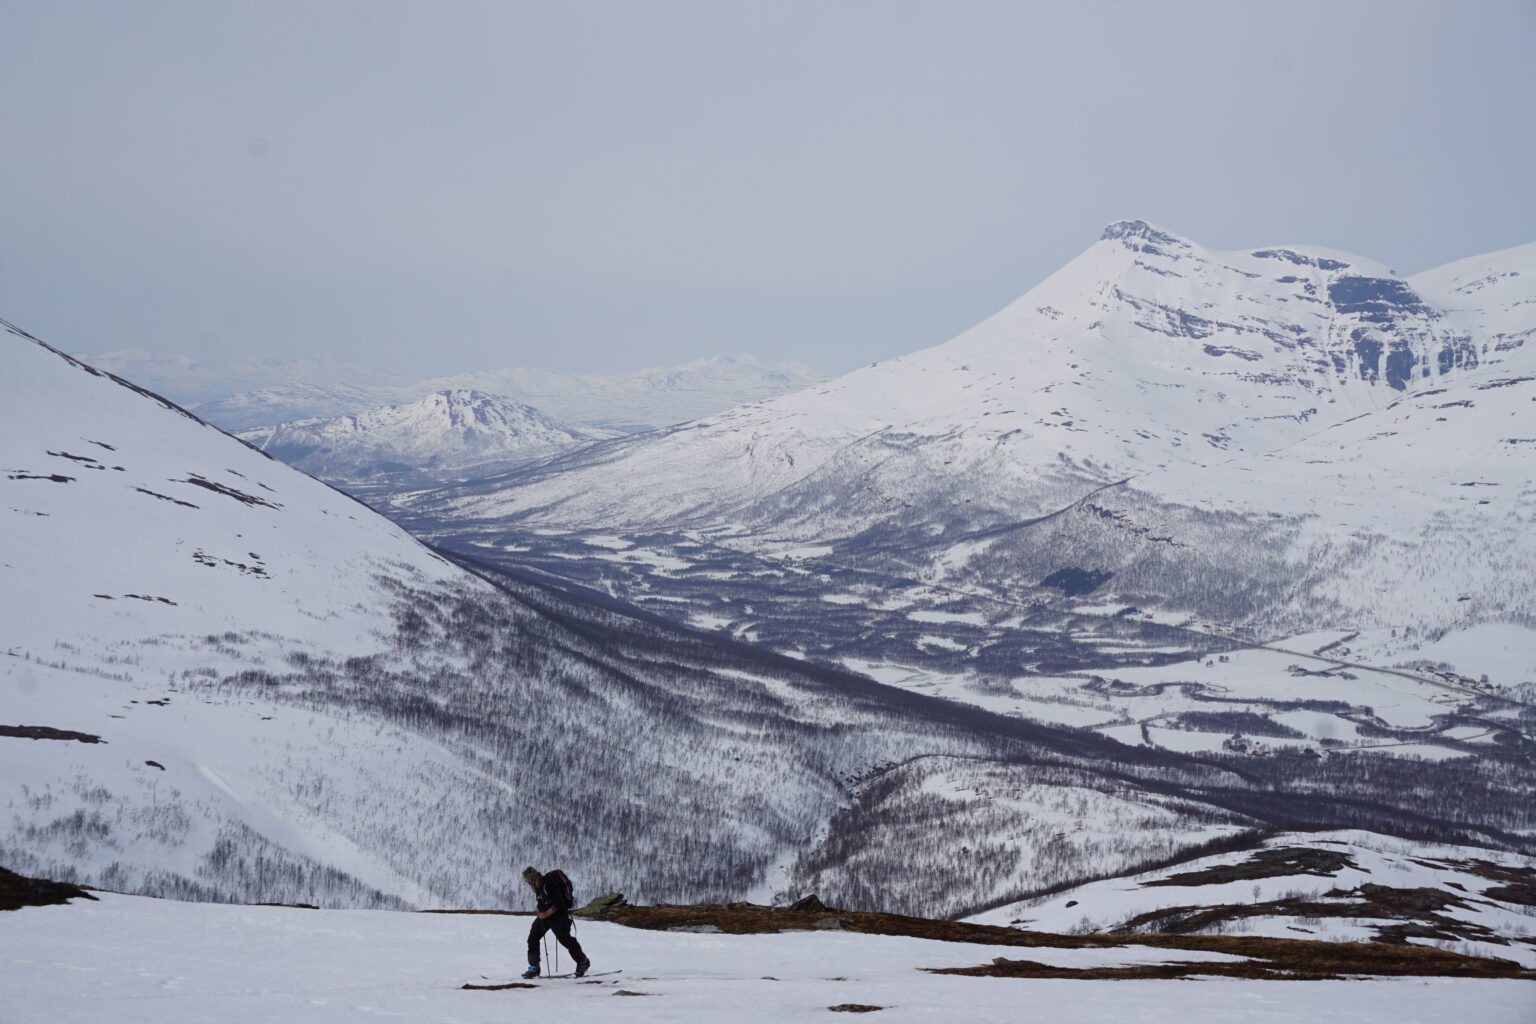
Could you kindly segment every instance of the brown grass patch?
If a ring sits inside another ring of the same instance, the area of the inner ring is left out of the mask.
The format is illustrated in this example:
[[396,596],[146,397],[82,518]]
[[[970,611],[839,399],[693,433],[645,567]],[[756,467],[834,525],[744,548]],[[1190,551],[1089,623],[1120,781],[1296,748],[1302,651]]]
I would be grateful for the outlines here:
[[1427,976],[1536,979],[1536,973],[1507,960],[1467,956],[1433,947],[1382,943],[1338,943],[1239,935],[1061,935],[1002,927],[861,911],[799,912],[750,904],[624,906],[597,916],[601,919],[636,928],[659,930],[713,926],[727,934],[751,934],[816,930],[817,922],[836,917],[842,930],[872,934],[897,935],[981,945],[1046,948],[1106,948],[1135,945],[1166,949],[1224,953],[1249,958],[1249,963],[1182,962],[1128,967],[1072,969],[1004,958],[978,967],[943,969],[935,973],[1001,977],[1104,978],[1184,978],[1203,976],[1317,980],[1353,976]]

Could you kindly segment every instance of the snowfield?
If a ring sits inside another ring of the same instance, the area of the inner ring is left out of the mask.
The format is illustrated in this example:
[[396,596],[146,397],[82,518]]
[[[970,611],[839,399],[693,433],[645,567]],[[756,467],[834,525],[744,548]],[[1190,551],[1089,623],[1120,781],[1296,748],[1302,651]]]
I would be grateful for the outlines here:
[[[1220,979],[1177,981],[1045,980],[934,975],[920,969],[980,965],[1017,948],[838,932],[721,935],[643,931],[583,920],[577,930],[598,971],[622,968],[620,975],[585,980],[547,979],[531,990],[464,991],[463,982],[510,981],[520,969],[529,918],[190,904],[103,893],[99,902],[25,909],[0,916],[0,979],[6,1024],[252,1024],[273,1021],[337,1024],[388,1019],[447,1024],[501,1024],[507,1020],[736,1021],[746,1024],[828,1019],[829,1008],[849,1003],[880,1007],[876,1021],[1082,1024],[1126,1019],[1153,1024],[1267,1024],[1280,1019],[1326,1024],[1466,1024],[1528,1024],[1536,1010],[1536,984],[1519,980],[1407,979],[1317,982]],[[1099,950],[1031,948],[1027,955],[1038,962],[1075,968],[1201,960],[1200,953],[1137,946],[1130,938],[1124,947]]]

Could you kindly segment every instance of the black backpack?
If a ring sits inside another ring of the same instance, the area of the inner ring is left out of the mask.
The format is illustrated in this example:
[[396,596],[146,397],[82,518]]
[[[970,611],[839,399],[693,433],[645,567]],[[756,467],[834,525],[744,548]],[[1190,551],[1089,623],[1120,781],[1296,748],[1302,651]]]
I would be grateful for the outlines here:
[[542,884],[545,896],[556,910],[570,910],[574,904],[574,890],[571,882],[562,870],[556,869],[545,873],[542,879]]

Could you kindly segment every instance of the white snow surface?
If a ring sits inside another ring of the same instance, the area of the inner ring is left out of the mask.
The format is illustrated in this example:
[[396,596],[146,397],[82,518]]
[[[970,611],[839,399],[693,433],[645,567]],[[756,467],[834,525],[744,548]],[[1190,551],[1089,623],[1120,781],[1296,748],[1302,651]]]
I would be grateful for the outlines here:
[[1461,326],[1483,339],[1495,353],[1504,354],[1536,342],[1536,296],[1533,292],[1532,276],[1536,273],[1536,241],[1525,245],[1456,261],[1412,276],[1409,280],[1416,291],[1444,308]]
[[[620,1022],[825,1020],[830,1006],[851,1003],[881,1006],[880,1021],[960,1020],[982,1024],[1038,1019],[1064,1024],[1125,1020],[1157,1024],[1265,1024],[1280,1019],[1336,1024],[1464,1024],[1473,1007],[1479,1024],[1525,1024],[1536,1007],[1536,985],[1512,980],[1407,979],[1313,982],[1208,979],[1197,981],[1104,981],[983,978],[930,974],[920,968],[976,966],[996,956],[1023,956],[1018,948],[836,932],[735,935],[655,932],[584,920],[577,932],[597,971],[620,968],[623,973],[605,978],[541,980],[535,989],[465,991],[460,984],[512,981],[520,967],[529,918],[194,904],[103,894],[100,901],[8,912],[0,929],[0,980],[7,1024],[155,1024],[376,1021],[380,1018],[464,1024],[513,1020],[598,1019]],[[1099,950],[1029,948],[1027,958],[1071,968],[1207,959],[1197,953],[1141,947],[1129,939],[1124,947]]]
[[368,649],[371,634],[385,624],[388,599],[375,577],[381,574],[422,584],[470,579],[399,528],[347,496],[230,439],[222,432],[170,408],[157,415],[143,395],[25,339],[0,334],[7,368],[0,385],[6,428],[0,435],[0,515],[4,515],[0,647],[13,655],[5,667],[14,674],[24,654],[50,661],[62,656],[55,643],[68,642],[70,654],[108,654],[121,641],[255,631],[330,648]]
[[[1326,876],[1299,872],[1210,884],[1146,885],[1176,875],[1249,861],[1252,851],[1214,855],[1182,862],[1172,867],[1094,882],[1035,899],[1003,906],[969,918],[973,923],[1014,926],[1047,932],[1112,931],[1139,915],[1168,908],[1254,904],[1293,897],[1322,903],[1350,901],[1348,897],[1328,897],[1330,891],[1350,892],[1367,883],[1402,889],[1433,888],[1464,898],[1468,908],[1446,908],[1445,916],[1487,929],[1511,941],[1503,943],[1409,939],[1412,944],[1441,946],[1465,954],[1510,960],[1527,967],[1536,967],[1536,916],[1530,907],[1484,894],[1501,884],[1458,865],[1467,861],[1529,869],[1532,858],[1488,849],[1406,840],[1356,829],[1311,833],[1280,833],[1265,840],[1260,847],[1268,850],[1308,847],[1347,855],[1353,864]],[[1395,924],[1392,919],[1277,916],[1252,917],[1224,926],[1222,932],[1345,942],[1377,941],[1374,927]]]

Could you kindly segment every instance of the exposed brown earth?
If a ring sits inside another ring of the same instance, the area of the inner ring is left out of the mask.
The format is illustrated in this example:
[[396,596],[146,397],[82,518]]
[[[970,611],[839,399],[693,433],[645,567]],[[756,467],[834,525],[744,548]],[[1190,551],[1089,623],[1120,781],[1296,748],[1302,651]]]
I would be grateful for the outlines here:
[[655,930],[710,930],[733,935],[835,929],[870,934],[899,935],[979,945],[1048,948],[1110,948],[1132,944],[1165,949],[1223,953],[1248,958],[1248,962],[1183,962],[1135,967],[1070,969],[1005,958],[978,967],[945,969],[937,973],[986,976],[1073,978],[1180,978],[1216,976],[1276,979],[1318,979],[1351,976],[1429,976],[1536,979],[1536,971],[1525,970],[1513,961],[1467,956],[1434,947],[1383,943],[1336,943],[1251,936],[1151,934],[1143,935],[1061,935],[994,926],[858,911],[797,911],[741,903],[700,905],[620,906],[591,916],[631,927]]
[[[1381,920],[1384,924],[1374,925],[1378,942],[1401,945],[1411,938],[1483,942],[1508,946],[1512,940],[1482,925],[1443,913],[1452,909],[1472,910],[1474,903],[1485,902],[1472,895],[1430,887],[1398,888],[1366,882],[1352,890],[1331,889],[1324,898],[1291,897],[1249,904],[1198,905],[1162,908],[1135,916],[1112,930],[1114,934],[1129,935],[1143,931],[1176,934],[1194,934],[1243,919],[1262,918]],[[1506,899],[1505,892],[1523,897],[1527,885],[1536,896],[1536,886],[1517,880],[1501,889],[1489,889],[1486,895]]]
[[1303,874],[1331,877],[1343,868],[1358,867],[1346,853],[1305,847],[1257,850],[1248,860],[1232,865],[1218,865],[1195,871],[1180,873],[1142,883],[1143,887],[1166,886],[1190,886]]
[[0,911],[15,910],[27,907],[63,904],[74,898],[97,899],[81,887],[75,885],[25,877],[0,866]]
[[1075,969],[1055,967],[1026,960],[996,958],[991,964],[968,968],[939,969],[932,972],[973,976],[1096,979],[1170,979],[1206,976],[1277,980],[1330,980],[1348,977],[1431,976],[1478,978],[1521,978],[1536,981],[1536,972],[1523,970],[1511,961],[1469,957],[1432,947],[1375,943],[1327,943],[1263,937],[1191,936],[1176,946],[1156,941],[1168,936],[1137,936],[1138,944],[1226,953],[1251,958],[1243,962],[1178,962],[1166,964]]

